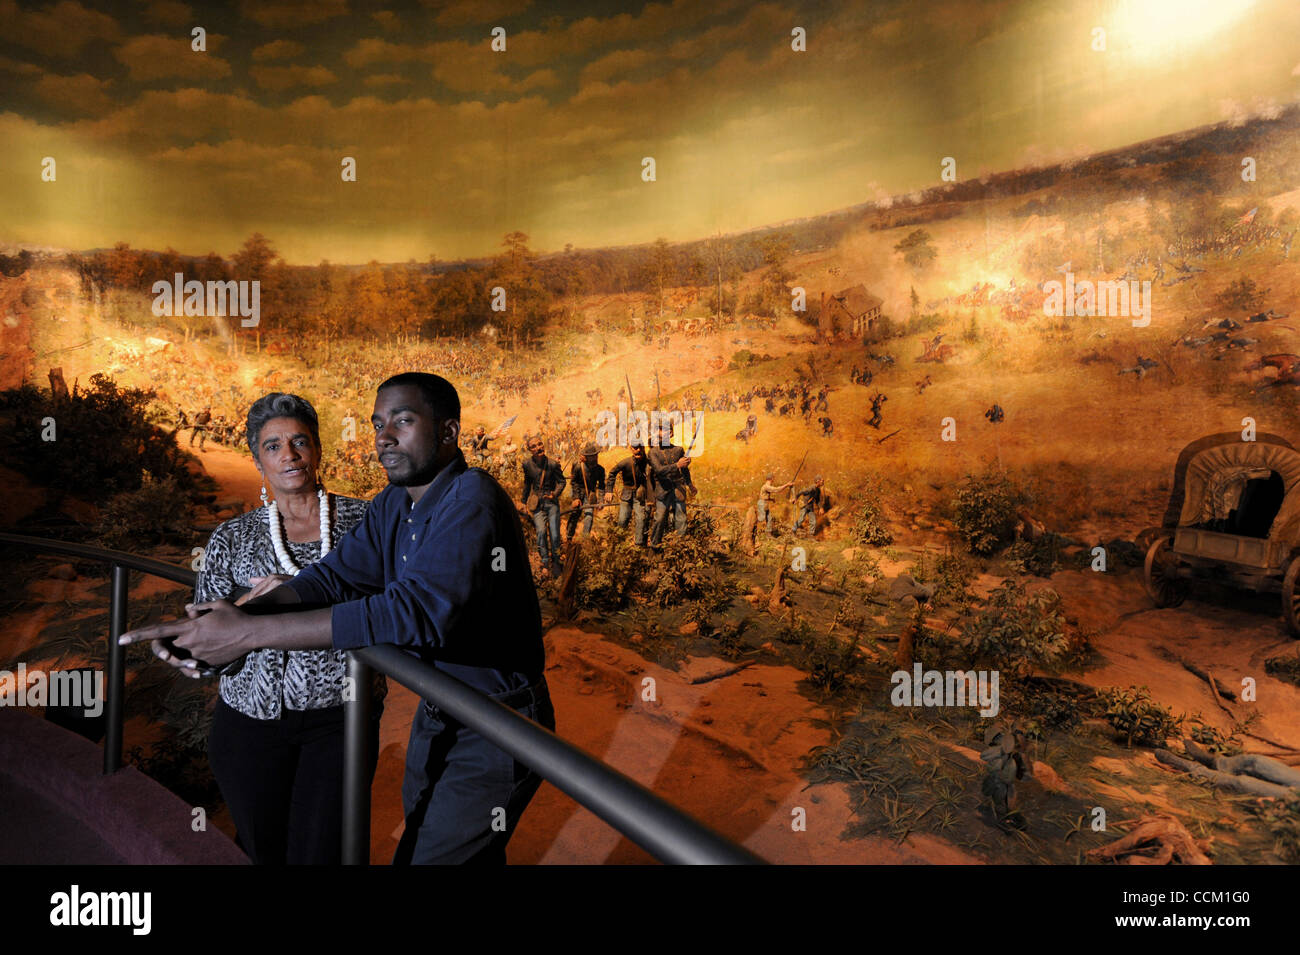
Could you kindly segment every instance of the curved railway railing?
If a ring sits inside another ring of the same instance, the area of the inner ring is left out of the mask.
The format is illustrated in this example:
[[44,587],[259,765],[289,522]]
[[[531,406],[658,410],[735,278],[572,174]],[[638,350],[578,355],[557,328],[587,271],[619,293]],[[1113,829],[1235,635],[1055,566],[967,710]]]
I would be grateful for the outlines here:
[[[369,756],[367,727],[372,707],[370,669],[381,672],[469,726],[539,774],[662,862],[677,864],[751,864],[765,861],[720,835],[628,777],[499,702],[393,646],[377,646],[349,652],[348,671],[356,698],[345,703],[343,850],[344,864],[367,864],[369,856],[370,793],[365,770]],[[34,551],[109,564],[111,577],[105,696],[104,774],[121,768],[125,678],[125,649],[117,641],[126,628],[129,571],[136,570],[193,588],[195,572],[159,560],[83,544],[0,532],[0,542]]]

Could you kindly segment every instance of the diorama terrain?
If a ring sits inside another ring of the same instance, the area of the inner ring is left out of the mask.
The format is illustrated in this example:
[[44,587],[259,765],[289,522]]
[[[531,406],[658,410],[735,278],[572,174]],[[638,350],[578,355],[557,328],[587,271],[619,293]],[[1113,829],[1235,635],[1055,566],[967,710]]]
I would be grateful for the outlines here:
[[[41,402],[58,421],[62,399],[47,390],[4,405],[4,526],[26,534],[98,540],[187,566],[216,523],[257,505],[259,480],[236,427],[252,400],[273,389],[303,394],[320,411],[330,489],[369,496],[385,484],[365,437],[375,384],[403,369],[442,373],[461,389],[464,434],[481,425],[496,438],[486,463],[516,495],[521,479],[508,447],[540,433],[566,468],[598,433],[598,414],[630,409],[702,411],[687,531],[650,553],[631,546],[604,509],[558,580],[537,569],[559,733],[770,860],[784,862],[1300,862],[1300,797],[1286,775],[1264,784],[1235,757],[1256,753],[1280,768],[1300,766],[1300,657],[1276,592],[1252,594],[1219,582],[1197,583],[1181,606],[1156,607],[1144,586],[1143,560],[1168,512],[1179,451],[1205,434],[1262,432],[1300,440],[1299,278],[1290,243],[1300,225],[1298,111],[1269,120],[1215,128],[1048,170],[1022,171],[710,244],[620,251],[625,289],[595,292],[581,271],[598,253],[534,256],[514,233],[496,266],[268,267],[262,324],[153,315],[148,284],[172,271],[162,255],[130,251],[28,257],[0,279],[3,388],[63,381],[80,394],[96,375],[151,393],[146,410],[175,468],[189,477],[189,510],[166,526],[126,500],[151,484],[109,497],[33,479]],[[5,555],[10,587],[0,661],[102,661],[107,583],[100,566]],[[201,766],[205,687],[181,686],[133,647],[128,737],[136,759],[188,798],[217,800]],[[547,785],[531,806],[510,849],[515,862],[634,862],[648,857]],[[545,303],[526,321],[446,308],[465,328],[391,317],[424,292],[436,298],[477,280],[521,283]],[[969,706],[896,706],[892,674],[922,669],[996,670],[1002,679],[996,716]],[[398,792],[411,694],[395,689],[389,701],[375,791],[374,859],[385,860],[401,826]],[[1150,283],[1145,315],[1046,315],[1048,282],[1078,279]],[[828,495],[816,534],[792,533],[796,503],[778,494],[773,535],[753,531],[752,506],[767,473],[801,490],[821,475]],[[181,588],[133,577],[131,624],[181,610]],[[860,285],[881,303],[854,328],[833,316],[832,298]],[[232,426],[200,450],[180,420],[207,405]],[[62,430],[67,463],[96,452],[90,435]],[[330,295],[277,318],[273,289],[304,303],[328,284]],[[1269,174],[1243,182],[1238,157],[1248,154]],[[799,400],[825,390],[826,406],[803,414]],[[599,454],[607,469],[628,453],[616,446]]]

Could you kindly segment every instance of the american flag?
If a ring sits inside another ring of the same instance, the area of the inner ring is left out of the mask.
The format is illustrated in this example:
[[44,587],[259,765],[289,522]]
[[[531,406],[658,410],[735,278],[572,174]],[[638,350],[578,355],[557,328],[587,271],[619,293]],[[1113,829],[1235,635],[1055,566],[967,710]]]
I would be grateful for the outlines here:
[[1249,225],[1253,220],[1259,208],[1255,207],[1238,219],[1236,225]]
[[489,434],[490,437],[496,437],[500,435],[510,428],[516,420],[519,415],[515,415],[506,420]]

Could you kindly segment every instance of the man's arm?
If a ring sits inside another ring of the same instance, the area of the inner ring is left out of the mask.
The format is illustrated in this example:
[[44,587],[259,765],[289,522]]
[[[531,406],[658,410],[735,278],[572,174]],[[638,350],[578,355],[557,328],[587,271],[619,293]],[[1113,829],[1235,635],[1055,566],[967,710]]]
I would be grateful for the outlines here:
[[522,500],[526,503],[532,489],[533,483],[532,476],[526,461],[520,465],[524,475],[522,496]]

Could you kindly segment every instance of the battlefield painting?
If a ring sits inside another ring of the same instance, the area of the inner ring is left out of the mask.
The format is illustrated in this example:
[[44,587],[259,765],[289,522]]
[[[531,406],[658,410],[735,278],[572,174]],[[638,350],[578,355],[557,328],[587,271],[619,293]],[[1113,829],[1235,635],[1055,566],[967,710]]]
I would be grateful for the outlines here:
[[[142,644],[128,646],[115,704],[109,635],[186,615],[227,527],[267,533],[271,567],[212,596],[245,601],[342,545],[343,501],[371,502],[398,480],[376,388],[403,371],[441,375],[459,392],[459,452],[508,493],[538,597],[556,734],[758,858],[781,864],[1281,865],[1300,862],[1300,256],[1300,7],[1282,0],[1071,2],[631,2],[618,12],[569,3],[144,2],[0,2],[0,464],[6,588],[0,644],[0,792],[29,792],[50,732],[108,745],[187,814],[202,806],[215,853],[250,851],[209,740],[213,716],[238,676],[185,679]],[[657,856],[545,781],[509,833],[509,863],[647,864]],[[428,702],[390,676],[378,733],[368,832],[371,862],[386,863],[400,847],[408,726]],[[275,474],[250,446],[250,408],[270,393],[300,396],[318,416],[318,447]],[[18,809],[0,816],[4,862],[133,860],[107,833],[43,857]],[[162,576],[68,544],[151,558],[174,573]],[[69,672],[86,674],[81,707],[54,689]]]

